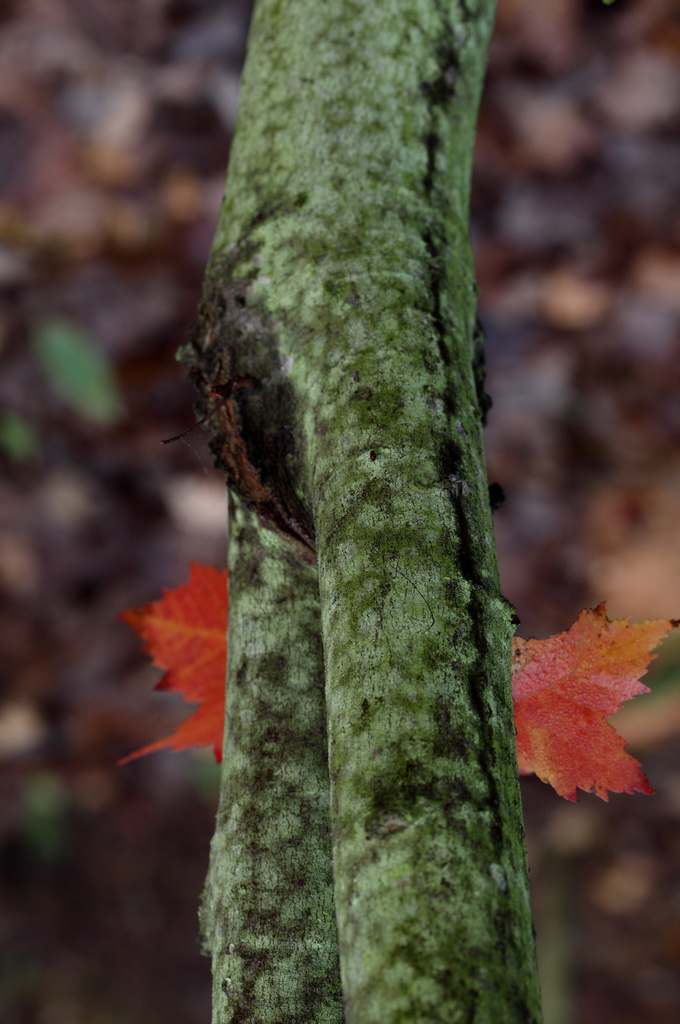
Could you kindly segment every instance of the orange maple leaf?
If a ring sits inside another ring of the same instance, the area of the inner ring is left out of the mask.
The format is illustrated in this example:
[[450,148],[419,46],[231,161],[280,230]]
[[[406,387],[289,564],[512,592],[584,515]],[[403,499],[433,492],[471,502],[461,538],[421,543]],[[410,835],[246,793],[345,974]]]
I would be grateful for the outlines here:
[[168,746],[175,752],[192,746],[213,745],[216,760],[221,761],[225,698],[226,638],[228,604],[227,572],[195,563],[190,566],[189,583],[172,590],[163,590],[162,599],[138,609],[127,610],[119,616],[145,640],[145,651],[152,656],[154,665],[167,670],[154,688],[182,693],[186,702],[199,704],[198,709],[169,736],[141,748],[119,761],[120,765]]
[[626,743],[606,720],[628,699],[650,690],[639,680],[655,656],[650,653],[677,623],[673,620],[659,620],[630,626],[629,619],[608,620],[604,603],[592,610],[583,611],[569,631],[544,640],[514,638],[513,643],[513,696],[519,769],[523,773],[533,772],[566,799],[577,800],[577,787],[608,801],[608,792],[653,792],[637,761],[624,750]]

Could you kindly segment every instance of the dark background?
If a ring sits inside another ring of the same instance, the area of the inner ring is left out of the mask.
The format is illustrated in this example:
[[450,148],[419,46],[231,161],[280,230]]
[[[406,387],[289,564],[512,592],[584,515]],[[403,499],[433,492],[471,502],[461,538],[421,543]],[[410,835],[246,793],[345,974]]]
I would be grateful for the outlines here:
[[[209,1019],[209,961],[198,954],[196,914],[215,810],[217,773],[208,753],[160,754],[119,769],[115,758],[168,732],[181,715],[178,700],[150,692],[157,676],[116,614],[187,580],[189,560],[224,565],[224,489],[200,432],[170,447],[158,443],[191,423],[193,394],[172,355],[192,324],[222,191],[249,18],[246,0],[0,0],[0,674],[0,1019],[7,1024],[201,1024]],[[680,12],[675,0],[619,0],[612,8],[583,0],[501,0],[480,122],[473,199],[473,225],[493,408],[486,434],[490,480],[501,483],[509,501],[495,518],[504,591],[517,607],[522,635],[545,636],[569,627],[580,609],[606,599],[611,615],[638,618],[680,616]],[[658,794],[566,803],[534,778],[523,783],[547,1024],[676,1024],[680,1013],[680,645],[668,642],[650,678],[656,694],[632,703],[619,719]],[[67,398],[41,354],[41,339],[55,329],[90,345],[115,371],[121,410]]]

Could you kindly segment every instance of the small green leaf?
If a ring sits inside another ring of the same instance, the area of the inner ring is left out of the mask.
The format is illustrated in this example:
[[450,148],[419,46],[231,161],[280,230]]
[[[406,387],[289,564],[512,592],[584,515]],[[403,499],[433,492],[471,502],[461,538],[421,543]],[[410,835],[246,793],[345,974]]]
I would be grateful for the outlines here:
[[24,840],[30,851],[37,859],[46,863],[54,863],[63,859],[67,851],[69,837],[68,810],[69,798],[66,790],[58,775],[44,771],[27,778],[22,795],[22,829]]
[[38,326],[33,341],[33,348],[36,359],[55,391],[63,401],[83,417],[102,426],[111,425],[120,420],[125,410],[114,370],[90,336],[68,321],[53,319],[44,322]]
[[0,412],[0,447],[12,460],[21,461],[32,459],[37,454],[39,446],[39,439],[35,431],[28,421],[19,415],[11,411]]

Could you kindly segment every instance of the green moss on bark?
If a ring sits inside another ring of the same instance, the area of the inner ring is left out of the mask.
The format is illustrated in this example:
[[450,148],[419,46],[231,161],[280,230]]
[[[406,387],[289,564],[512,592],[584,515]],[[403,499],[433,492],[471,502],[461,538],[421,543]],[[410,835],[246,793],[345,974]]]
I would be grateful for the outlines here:
[[[389,0],[371,5],[355,0],[258,0],[252,31],[237,133],[206,287],[218,312],[191,357],[232,377],[248,375],[256,382],[248,393],[234,393],[232,416],[249,465],[277,504],[312,526],[318,561],[328,726],[335,892],[347,1024],[422,1024],[435,1021],[515,1024],[540,1020],[517,773],[510,687],[511,611],[500,593],[483,455],[473,268],[468,233],[469,176],[476,114],[494,8],[492,0]],[[280,534],[286,532],[235,477],[232,484]]]
[[253,1022],[291,1024],[302,1021],[337,1024],[343,1021],[330,856],[330,831],[321,643],[318,628],[318,591],[315,570],[300,560],[291,545],[269,531],[259,531],[255,517],[237,504],[230,519],[230,591],[227,708],[224,750],[225,769],[207,883],[203,896],[202,931],[213,958],[213,1021],[217,1024]]

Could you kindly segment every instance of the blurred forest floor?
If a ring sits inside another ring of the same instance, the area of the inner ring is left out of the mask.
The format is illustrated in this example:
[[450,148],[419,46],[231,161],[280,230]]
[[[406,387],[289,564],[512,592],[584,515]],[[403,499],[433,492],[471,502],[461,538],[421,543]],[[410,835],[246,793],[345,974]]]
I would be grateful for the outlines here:
[[[118,769],[115,758],[166,733],[182,715],[177,701],[151,692],[157,677],[117,614],[187,580],[190,560],[224,566],[225,495],[201,431],[168,448],[158,442],[191,424],[193,395],[173,354],[192,324],[222,192],[250,14],[247,0],[0,0],[0,724],[0,1019],[6,1024],[200,1024],[209,1020],[209,961],[198,954],[196,914],[215,810],[218,774],[208,754],[160,755]],[[680,617],[680,11],[676,0],[548,0],[501,0],[477,144],[472,225],[487,342],[488,389],[494,400],[486,435],[489,477],[506,491],[507,505],[495,515],[503,588],[521,618],[520,635],[545,636],[569,627],[580,610],[606,599],[611,616]],[[566,803],[534,778],[522,782],[547,1024],[676,1024],[680,1011],[680,644],[668,642],[648,678],[656,692],[621,712],[620,725],[658,794]],[[92,363],[88,386],[74,384],[69,359]]]

